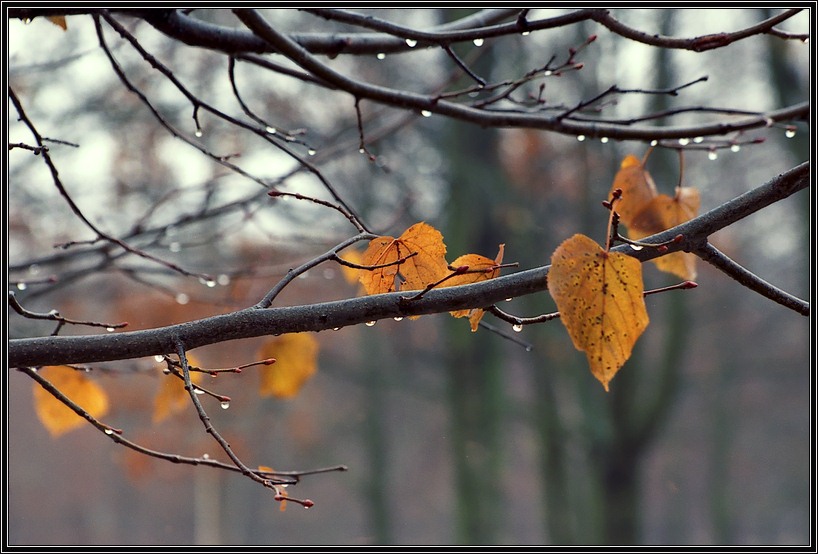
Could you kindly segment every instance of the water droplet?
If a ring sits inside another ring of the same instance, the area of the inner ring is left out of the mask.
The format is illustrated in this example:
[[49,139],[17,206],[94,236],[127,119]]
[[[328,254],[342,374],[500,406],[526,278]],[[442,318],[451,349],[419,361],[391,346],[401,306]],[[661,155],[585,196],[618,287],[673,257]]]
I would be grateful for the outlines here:
[[386,54],[384,53],[378,53],[376,56],[376,57],[378,60],[382,60],[386,58]]
[[107,435],[113,435],[114,433],[113,429],[107,428],[104,431],[104,433]]
[[175,299],[178,304],[183,305],[184,305],[188,303],[190,299],[188,295],[184,293],[180,293],[176,295]]
[[708,153],[708,159],[711,160],[716,160],[718,157],[718,155],[716,151],[714,150],[710,150]]
[[643,249],[643,248],[641,245],[631,244],[628,245],[635,251],[639,251]]
[[31,275],[35,275],[39,274],[40,270],[40,266],[37,264],[31,264],[28,269],[28,270]]
[[788,138],[792,138],[796,135],[796,131],[794,128],[790,127],[788,128],[787,128],[785,132],[785,136]]
[[210,459],[210,457],[208,453],[204,453],[202,456],[203,459]]
[[550,70],[546,70],[544,73],[544,76],[550,76],[554,73]]
[[171,371],[170,369],[166,367],[162,371],[163,374],[168,375],[172,372]]
[[169,244],[168,248],[170,252],[174,252],[175,253],[180,251],[181,250],[181,246],[179,242],[173,242]]
[[680,138],[678,141],[679,144],[683,146],[685,146],[689,144],[690,143],[690,139],[688,138]]
[[229,409],[230,405],[230,402],[228,401],[222,401],[220,404],[221,408],[224,410],[225,410]]
[[336,331],[340,330],[340,327],[335,327],[331,330]]
[[230,284],[231,280],[229,276],[225,274],[221,274],[217,277],[217,281],[219,285],[224,286]]
[[579,135],[575,138],[577,138],[577,141],[581,142],[585,141],[586,138],[585,135]]
[[398,322],[403,320],[403,317],[393,317],[394,321]]
[[193,388],[193,390],[194,394],[201,395],[205,394],[205,391],[201,389],[197,388]]
[[528,352],[529,352],[533,351],[533,347],[529,345],[528,345],[525,347],[525,351]]
[[473,44],[477,47],[479,47],[483,45],[484,43],[484,39],[482,38],[477,38],[473,40]]
[[115,330],[115,328],[110,326],[105,329],[109,332],[114,332]]
[[359,150],[358,150],[360,154],[365,154],[366,152],[367,151],[363,148],[359,148]]
[[87,373],[89,373],[93,370],[89,367],[85,367],[87,368],[84,368],[84,371]]
[[519,323],[514,325],[513,324],[512,328],[514,332],[521,332],[523,328],[523,325]]
[[512,298],[506,298],[505,300],[506,302],[510,302],[514,299]]
[[431,117],[432,113],[432,112],[427,110],[423,110],[420,112],[423,117]]
[[273,128],[275,127],[267,126],[266,129],[265,129],[268,134],[273,134],[273,135],[277,133],[277,129]]
[[405,43],[411,48],[413,48],[417,45],[417,41],[412,39],[407,39],[409,38],[405,39]]
[[608,142],[609,141],[608,137],[601,137],[600,140],[600,142],[604,144]]
[[315,149],[311,148],[309,150],[308,148],[307,154],[310,156],[312,156],[316,155],[317,151]]
[[374,321],[369,321],[365,323],[366,326],[371,327],[375,325],[376,323],[376,321],[372,320]]
[[59,312],[55,309],[53,309],[48,312],[48,315],[55,316],[59,315]]
[[741,148],[740,145],[736,144],[735,144],[731,146],[730,150],[733,152],[739,152]]
[[17,289],[23,291],[21,290],[26,290],[27,286],[28,285],[24,282],[18,282],[17,285]]
[[658,144],[658,140],[655,140],[655,139],[650,142],[650,146],[657,146]]
[[695,143],[698,144],[703,142],[704,141],[704,137],[698,136],[693,139],[694,144]]
[[530,33],[530,31],[525,31],[520,34],[523,36],[528,36]]
[[25,25],[29,25],[32,21],[32,19],[30,18],[24,18],[23,17],[22,22]]
[[203,131],[200,129],[196,129],[195,133],[194,133],[196,137],[202,137],[203,135]]
[[155,354],[154,359],[157,363],[161,363],[164,359],[165,358],[161,355],[156,355]]

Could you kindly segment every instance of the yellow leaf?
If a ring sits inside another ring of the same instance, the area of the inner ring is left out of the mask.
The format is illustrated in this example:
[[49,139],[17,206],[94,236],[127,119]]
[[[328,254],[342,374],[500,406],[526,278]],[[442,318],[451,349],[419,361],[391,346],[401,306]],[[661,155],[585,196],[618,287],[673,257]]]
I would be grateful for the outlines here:
[[607,252],[586,236],[577,234],[563,242],[552,255],[552,265],[548,274],[548,287],[560,313],[560,318],[567,329],[575,347],[585,352],[593,375],[601,382],[607,392],[609,382],[630,356],[634,345],[649,323],[643,295],[644,289],[640,262],[634,258],[620,253]]
[[[183,380],[172,374],[162,374],[161,382],[159,390],[154,398],[153,423],[158,423],[166,419],[172,415],[181,411],[187,406],[190,401],[189,393],[184,388],[185,384]],[[190,372],[190,378],[192,383],[197,384],[201,383],[203,376],[202,372]],[[187,357],[189,366],[199,366],[199,361],[188,353]]]
[[[613,207],[620,216],[620,222],[628,228],[629,239],[637,240],[663,231],[690,220],[698,214],[700,199],[698,190],[691,187],[677,187],[676,194],[673,198],[663,194],[658,194],[652,178],[643,165],[634,155],[628,155],[624,159],[612,185],[611,191],[618,188],[622,190],[622,197]],[[659,269],[687,280],[696,279],[696,256],[689,253],[677,252],[651,260]]]
[[428,224],[421,222],[410,227],[397,239],[390,236],[381,236],[372,240],[363,255],[363,265],[372,266],[387,264],[393,264],[377,269],[361,271],[360,280],[367,294],[380,294],[397,290],[395,280],[400,276],[404,280],[399,290],[422,290],[429,284],[438,281],[448,273],[445,257],[446,249],[441,233]]
[[275,358],[276,362],[261,369],[260,395],[287,398],[295,396],[304,384],[317,370],[318,343],[314,337],[307,333],[294,333],[268,339],[261,347],[258,354],[261,359]]
[[[504,244],[500,244],[497,256],[494,261],[483,256],[475,254],[469,254],[458,257],[451,265],[455,269],[467,266],[468,270],[445,281],[442,286],[453,286],[470,284],[494,278],[499,276],[504,254]],[[476,308],[453,311],[449,313],[456,318],[469,317],[471,332],[476,332],[485,310],[481,308]]]
[[[628,233],[630,239],[637,240],[676,226],[692,219],[698,214],[700,203],[700,197],[697,189],[690,187],[678,187],[676,196],[672,198],[663,194],[654,198],[633,221]],[[692,280],[696,278],[696,256],[690,253],[676,252],[652,260],[660,270],[673,274],[685,280]]]
[[47,18],[50,22],[59,27],[64,31],[68,30],[67,29],[67,24],[65,16],[47,16]]
[[[101,387],[92,381],[82,372],[66,366],[48,366],[40,369],[38,373],[66,396],[95,418],[100,418],[107,413],[109,405],[107,395]],[[86,421],[35,382],[33,390],[35,410],[38,418],[54,438],[83,425]]]

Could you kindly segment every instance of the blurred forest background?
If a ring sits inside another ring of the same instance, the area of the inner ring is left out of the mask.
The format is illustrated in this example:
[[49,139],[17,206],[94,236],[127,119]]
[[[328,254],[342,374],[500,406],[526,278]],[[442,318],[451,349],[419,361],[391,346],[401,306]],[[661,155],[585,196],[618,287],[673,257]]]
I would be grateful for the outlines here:
[[[233,399],[229,410],[210,410],[214,423],[247,463],[291,470],[345,464],[349,471],[307,477],[290,494],[317,502],[309,511],[291,503],[283,513],[269,491],[233,473],[161,462],[116,446],[89,426],[52,440],[33,413],[31,380],[14,371],[7,376],[8,544],[629,544],[806,544],[812,535],[811,320],[763,298],[699,262],[698,289],[647,297],[651,325],[606,395],[558,321],[530,327],[515,335],[532,349],[443,315],[321,332],[319,370],[295,399],[258,398],[255,371],[219,377],[212,386]],[[146,228],[134,241],[188,269],[219,276],[214,287],[97,244],[54,250],[54,244],[90,238],[52,184],[42,159],[20,150],[9,152],[8,196],[10,286],[26,308],[99,321],[129,321],[129,329],[151,328],[242,308],[254,303],[291,267],[324,251],[353,232],[347,220],[320,206],[291,199],[270,200],[256,183],[230,171],[170,135],[116,77],[99,45],[90,16],[68,17],[65,32],[43,18],[7,21],[9,82],[43,135],[79,145],[51,146],[61,177],[87,216],[117,237]],[[608,213],[600,206],[624,155],[646,153],[646,143],[590,140],[532,130],[491,129],[361,102],[363,124],[375,162],[360,154],[355,111],[351,97],[239,62],[234,73],[245,103],[305,144],[291,144],[317,166],[374,229],[395,236],[418,220],[441,229],[452,257],[471,251],[493,257],[500,242],[522,269],[544,265],[561,241],[579,231],[602,242]],[[669,88],[707,75],[709,80],[680,91],[680,96],[629,94],[604,107],[604,115],[628,117],[680,105],[765,111],[808,99],[810,44],[761,35],[704,53],[654,48],[623,39],[588,21],[577,25],[453,46],[477,73],[492,81],[512,79],[598,34],[599,38],[576,56],[585,67],[546,81],[545,97],[570,106],[615,84],[623,88]],[[714,245],[765,279],[808,301],[812,284],[810,192],[801,192],[713,236]],[[113,399],[105,420],[151,448],[194,456],[220,454],[191,409],[157,425],[151,423],[152,401],[162,375],[153,359],[100,364],[93,374]],[[684,183],[702,190],[702,213],[810,158],[808,127],[799,123],[794,137],[775,127],[747,133],[766,142],[718,151],[690,150],[684,156]],[[241,115],[229,82],[226,55],[175,42],[139,20],[116,17],[193,92],[229,113]],[[419,92],[473,85],[439,48],[382,56],[338,56],[332,66],[368,81]],[[201,143],[248,171],[294,192],[321,194],[315,179],[270,145],[201,113]],[[765,10],[666,10],[615,10],[616,16],[645,32],[684,37],[744,28],[778,12]],[[104,36],[123,68],[174,125],[194,137],[191,104],[107,27]],[[276,306],[354,297],[358,286],[345,281],[339,267],[323,264],[286,289]],[[254,361],[261,340],[241,340],[193,351],[206,367],[224,367]],[[279,30],[319,32],[350,29],[296,10],[264,10]],[[464,15],[453,10],[370,10],[379,17],[423,29]],[[680,176],[677,152],[658,148],[647,163],[660,191],[670,195]],[[547,293],[511,300],[504,309],[526,317],[555,309]],[[10,315],[9,338],[47,334],[54,327]],[[645,263],[646,289],[677,281]],[[31,139],[10,107],[9,142]],[[235,26],[230,11],[200,10],[196,17]],[[810,25],[804,12],[780,27],[802,33]],[[695,113],[672,118],[671,124],[699,121]],[[560,10],[534,10],[529,18],[552,16]]]

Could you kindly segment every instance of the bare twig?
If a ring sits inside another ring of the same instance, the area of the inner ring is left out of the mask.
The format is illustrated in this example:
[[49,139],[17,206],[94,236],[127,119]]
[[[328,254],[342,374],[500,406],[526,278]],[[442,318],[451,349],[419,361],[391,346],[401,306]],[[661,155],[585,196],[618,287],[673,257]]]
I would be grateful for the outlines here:
[[771,300],[791,309],[804,316],[809,316],[810,312],[809,303],[790,294],[767,282],[734,261],[708,242],[700,247],[691,251],[706,262],[717,268],[744,286]]
[[16,298],[14,291],[8,291],[8,298],[9,304],[15,312],[26,318],[53,321],[58,322],[58,327],[53,334],[56,335],[58,330],[65,324],[83,325],[87,326],[104,328],[111,331],[128,326],[128,322],[114,323],[116,324],[76,320],[61,316],[57,310],[53,310],[47,313],[38,313],[27,310],[22,306]]

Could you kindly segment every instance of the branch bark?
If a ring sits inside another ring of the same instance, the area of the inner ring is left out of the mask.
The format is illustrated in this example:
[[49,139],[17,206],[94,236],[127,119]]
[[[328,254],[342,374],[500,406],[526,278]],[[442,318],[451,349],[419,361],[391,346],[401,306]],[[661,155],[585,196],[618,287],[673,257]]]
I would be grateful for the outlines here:
[[[175,353],[179,339],[188,349],[231,340],[295,332],[327,330],[381,319],[438,313],[477,307],[487,307],[506,298],[523,296],[547,290],[548,265],[474,284],[432,290],[420,298],[410,302],[405,301],[406,291],[309,305],[261,309],[251,308],[228,314],[161,328],[123,333],[86,336],[66,336],[14,339],[9,341],[9,367],[19,367],[100,362]],[[709,236],[743,218],[808,187],[810,178],[809,163],[805,162],[766,183],[684,224],[647,238],[644,242],[655,244],[668,241],[681,233],[683,240],[669,246],[666,254],[681,250],[696,251],[705,247]],[[651,248],[635,251],[627,244],[612,249],[626,253],[643,262],[664,255]]]

